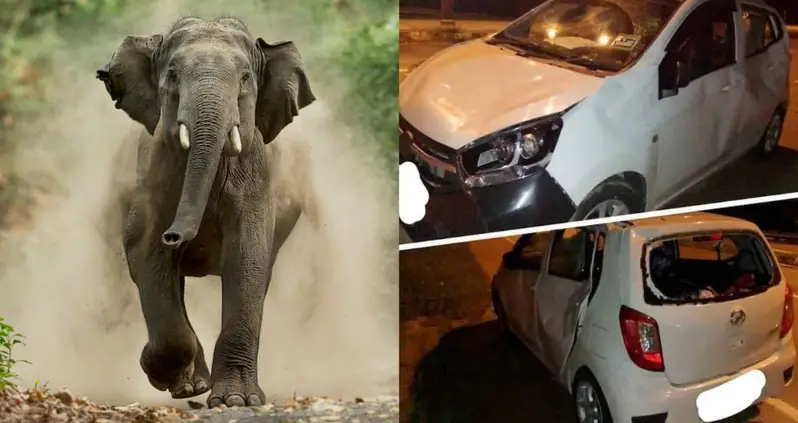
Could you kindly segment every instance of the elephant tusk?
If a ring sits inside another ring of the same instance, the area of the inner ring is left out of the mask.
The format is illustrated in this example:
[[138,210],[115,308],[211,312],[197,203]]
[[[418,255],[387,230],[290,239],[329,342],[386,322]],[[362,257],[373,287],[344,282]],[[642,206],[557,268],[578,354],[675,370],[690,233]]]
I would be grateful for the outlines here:
[[183,149],[188,150],[190,147],[190,140],[189,133],[188,129],[185,124],[181,124],[179,128],[179,135],[180,143],[183,148]]
[[230,133],[230,138],[231,144],[233,149],[236,154],[241,153],[242,149],[242,145],[241,138],[238,126],[234,126]]

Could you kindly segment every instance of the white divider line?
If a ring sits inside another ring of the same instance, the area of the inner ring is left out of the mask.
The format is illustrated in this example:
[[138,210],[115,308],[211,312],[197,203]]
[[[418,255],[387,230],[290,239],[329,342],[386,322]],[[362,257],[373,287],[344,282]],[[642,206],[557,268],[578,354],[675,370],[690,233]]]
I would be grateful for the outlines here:
[[776,409],[779,413],[793,421],[798,423],[798,409],[790,404],[780,399],[776,398],[769,398],[764,402]]
[[581,221],[574,221],[528,228],[493,232],[474,235],[454,237],[434,240],[400,244],[398,250],[402,251],[469,242],[502,237],[516,236],[528,233],[549,231],[593,225],[598,225],[638,219],[651,218],[695,212],[732,207],[770,202],[798,199],[798,193],[782,194],[705,204],[632,214],[616,217],[601,218]]

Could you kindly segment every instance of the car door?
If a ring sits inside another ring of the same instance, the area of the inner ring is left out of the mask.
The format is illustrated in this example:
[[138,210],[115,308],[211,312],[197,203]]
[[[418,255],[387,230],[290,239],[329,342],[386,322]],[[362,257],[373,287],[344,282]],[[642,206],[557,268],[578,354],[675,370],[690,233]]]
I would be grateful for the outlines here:
[[534,322],[536,288],[553,236],[553,232],[542,232],[521,236],[510,251],[505,254],[500,269],[494,277],[493,283],[505,312],[508,322],[514,331],[535,354],[539,353],[540,340],[537,326]]
[[541,340],[539,357],[552,373],[559,377],[572,348],[575,339],[581,313],[591,291],[590,276],[596,236],[595,230],[590,228],[571,228],[555,232],[548,258],[544,267],[544,271],[537,284],[535,297],[536,323]]
[[743,125],[739,148],[751,148],[759,141],[783,96],[789,71],[788,54],[780,42],[784,37],[778,18],[767,10],[744,2],[741,8],[741,36],[744,58],[742,65],[744,71],[743,86],[742,118],[739,123]]
[[657,127],[657,175],[654,184],[655,198],[659,200],[669,198],[700,179],[715,168],[736,145],[738,111],[742,96],[742,73],[737,63],[736,25],[737,17],[735,0],[707,0],[697,5],[682,21],[667,44],[665,57],[660,66],[660,79],[662,80],[667,57],[677,56],[683,80],[687,84],[671,94],[660,98],[655,111],[662,116]]

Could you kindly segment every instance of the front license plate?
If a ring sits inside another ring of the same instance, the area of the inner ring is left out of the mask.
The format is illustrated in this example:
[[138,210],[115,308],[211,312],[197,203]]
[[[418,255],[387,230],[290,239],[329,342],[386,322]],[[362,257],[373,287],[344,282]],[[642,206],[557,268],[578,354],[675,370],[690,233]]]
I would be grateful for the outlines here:
[[725,419],[740,413],[755,403],[761,396],[766,383],[766,378],[763,372],[759,370],[753,370],[716,387],[703,392],[698,395],[696,402],[699,418],[705,422],[713,422]]

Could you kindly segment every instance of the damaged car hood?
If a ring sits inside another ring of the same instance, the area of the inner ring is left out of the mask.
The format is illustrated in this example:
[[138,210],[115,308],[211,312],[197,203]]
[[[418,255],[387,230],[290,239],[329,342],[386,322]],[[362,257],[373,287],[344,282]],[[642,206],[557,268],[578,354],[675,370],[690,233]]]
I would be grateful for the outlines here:
[[604,82],[603,78],[570,70],[547,63],[545,59],[535,59],[522,56],[509,47],[488,44],[482,40],[474,40],[442,51],[417,67],[401,85],[399,96],[400,114],[414,127],[435,141],[456,149],[480,137],[515,124],[559,112],[597,91]]

